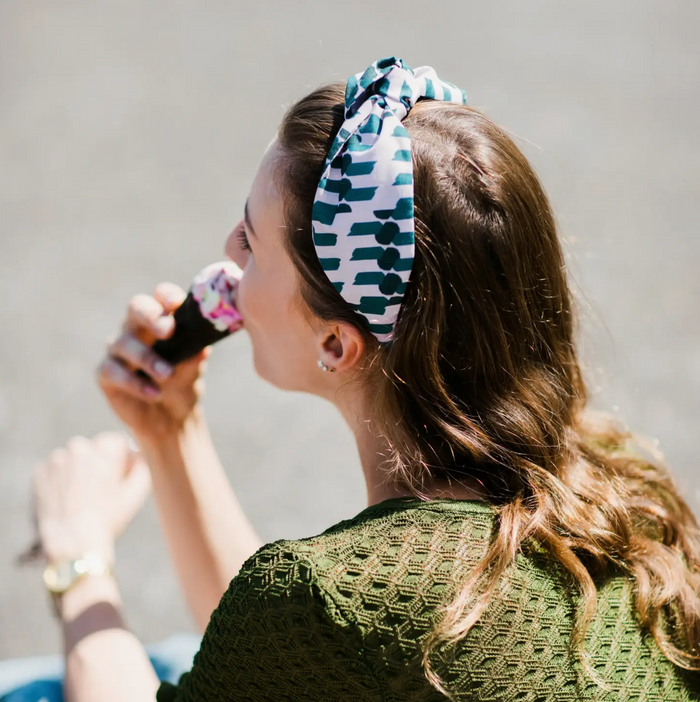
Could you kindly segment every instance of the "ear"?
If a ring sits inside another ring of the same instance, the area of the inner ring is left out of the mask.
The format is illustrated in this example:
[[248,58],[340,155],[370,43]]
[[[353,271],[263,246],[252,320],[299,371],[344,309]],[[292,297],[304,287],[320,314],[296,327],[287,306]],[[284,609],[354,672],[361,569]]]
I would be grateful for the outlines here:
[[341,372],[353,372],[359,365],[366,354],[366,342],[361,332],[352,324],[340,322],[330,326],[320,341],[319,354],[320,360],[331,369]]

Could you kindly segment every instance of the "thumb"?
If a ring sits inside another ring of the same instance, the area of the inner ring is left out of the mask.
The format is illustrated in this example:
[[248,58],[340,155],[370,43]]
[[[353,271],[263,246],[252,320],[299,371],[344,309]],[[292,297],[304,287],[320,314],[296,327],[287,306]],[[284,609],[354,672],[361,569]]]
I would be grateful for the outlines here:
[[132,454],[128,471],[123,480],[121,490],[121,510],[122,516],[126,515],[120,531],[125,527],[127,523],[143,506],[152,489],[152,482],[149,468],[146,462],[140,454]]
[[180,381],[186,385],[190,385],[202,375],[206,372],[208,358],[211,354],[211,346],[205,348],[195,356],[180,363],[176,366],[176,373]]

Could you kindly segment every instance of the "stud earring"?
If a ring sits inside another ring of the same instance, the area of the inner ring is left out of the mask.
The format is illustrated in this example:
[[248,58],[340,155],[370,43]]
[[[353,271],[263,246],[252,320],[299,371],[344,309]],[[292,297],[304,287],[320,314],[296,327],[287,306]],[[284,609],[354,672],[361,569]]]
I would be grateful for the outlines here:
[[319,358],[317,362],[318,367],[322,370],[325,371],[335,372],[336,368],[331,368],[324,364],[322,360]]

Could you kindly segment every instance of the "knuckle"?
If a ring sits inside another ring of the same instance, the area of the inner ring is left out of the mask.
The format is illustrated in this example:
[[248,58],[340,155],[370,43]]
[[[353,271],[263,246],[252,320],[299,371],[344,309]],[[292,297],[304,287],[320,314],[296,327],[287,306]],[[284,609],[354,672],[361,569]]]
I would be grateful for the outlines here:
[[138,364],[142,364],[147,358],[150,352],[147,346],[133,336],[123,336],[121,340],[120,348],[124,356],[129,360]]
[[144,294],[136,294],[130,298],[127,309],[130,315],[140,310],[143,302]]
[[136,365],[142,365],[149,357],[150,349],[137,338],[127,333],[123,334],[108,347],[108,360],[113,362],[121,358]]
[[154,291],[154,296],[162,297],[166,296],[171,293],[174,286],[174,284],[167,281],[162,281],[155,286]]
[[75,435],[69,439],[66,445],[67,449],[73,452],[83,452],[90,447],[90,440],[85,437],[81,435]]
[[102,381],[105,377],[105,370],[107,359],[103,357],[95,368],[95,374],[98,380],[98,381]]
[[118,361],[112,358],[105,358],[101,365],[101,379],[105,382],[120,383],[123,379],[124,369]]
[[150,319],[154,315],[158,313],[158,309],[160,306],[154,298],[145,294],[137,294],[131,298],[128,309],[128,313],[130,318],[136,317],[140,320]]
[[157,285],[154,290],[154,297],[159,300],[173,304],[174,303],[178,303],[185,299],[186,295],[185,291],[175,283],[164,281]]
[[119,337],[115,337],[111,339],[108,343],[106,351],[109,356],[113,356],[117,354],[120,348],[122,336]]
[[59,447],[52,450],[49,456],[49,462],[53,464],[62,464],[68,456],[68,450],[64,447]]
[[108,379],[109,375],[108,369],[111,362],[111,359],[107,357],[104,357],[97,366],[95,370],[98,380],[102,381]]
[[93,440],[102,441],[113,441],[120,440],[121,436],[120,432],[105,430],[97,433],[93,438]]

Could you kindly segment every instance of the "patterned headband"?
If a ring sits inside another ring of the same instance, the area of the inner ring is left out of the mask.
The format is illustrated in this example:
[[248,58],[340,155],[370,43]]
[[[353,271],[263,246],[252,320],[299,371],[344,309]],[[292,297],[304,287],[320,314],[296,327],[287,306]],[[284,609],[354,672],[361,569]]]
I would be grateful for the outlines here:
[[329,151],[315,197],[312,218],[313,241],[323,270],[337,291],[369,324],[369,329],[380,342],[391,341],[414,259],[413,169],[410,138],[401,121],[421,97],[466,105],[466,92],[438,78],[433,68],[426,65],[413,70],[402,60],[392,56],[376,61],[363,72],[349,77],[345,93],[345,119]]

